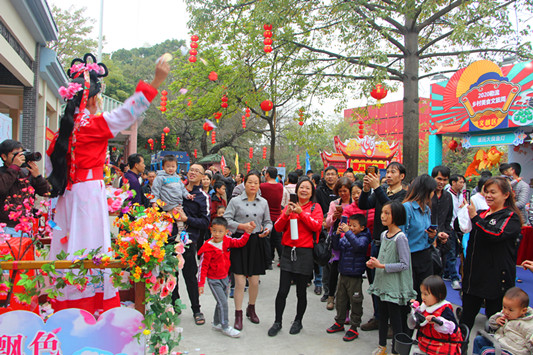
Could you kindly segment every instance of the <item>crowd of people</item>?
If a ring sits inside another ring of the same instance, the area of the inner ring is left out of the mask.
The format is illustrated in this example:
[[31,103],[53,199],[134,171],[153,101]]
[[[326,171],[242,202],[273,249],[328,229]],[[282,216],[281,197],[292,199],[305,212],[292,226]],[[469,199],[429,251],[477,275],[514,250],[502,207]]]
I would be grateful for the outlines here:
[[[419,327],[419,347],[428,354],[454,353],[463,339],[459,326],[460,322],[471,329],[482,305],[505,350],[512,354],[525,354],[533,351],[533,317],[527,294],[515,286],[517,253],[522,225],[528,223],[525,206],[530,196],[529,185],[520,179],[521,167],[518,163],[502,164],[499,177],[483,173],[471,198],[465,189],[465,178],[444,166],[436,166],[430,175],[423,174],[406,183],[406,168],[398,162],[391,162],[382,178],[378,169],[367,171],[359,180],[351,168],[340,177],[336,167],[327,166],[321,175],[300,170],[290,172],[284,180],[274,166],[233,176],[230,167],[205,167],[194,162],[183,175],[178,173],[176,157],[164,156],[160,171],[146,171],[143,155],[133,154],[127,158],[128,170],[120,181],[136,192],[133,202],[149,207],[160,208],[174,214],[173,238],[187,232],[190,242],[183,255],[185,262],[182,272],[195,323],[202,326],[206,321],[199,301],[207,282],[217,303],[211,327],[231,337],[240,337],[244,316],[257,325],[261,321],[255,309],[261,276],[274,267],[279,267],[279,286],[275,300],[275,320],[267,334],[273,338],[282,330],[286,302],[292,283],[296,286],[297,307],[289,333],[298,334],[302,329],[307,303],[307,288],[314,283],[314,291],[329,310],[337,309],[333,325],[325,330],[329,334],[346,330],[343,340],[354,341],[362,331],[379,330],[377,355],[387,354],[387,339],[392,335],[392,353],[397,353],[394,340],[397,335],[410,332],[409,327]],[[109,225],[102,174],[107,140],[139,119],[157,93],[157,89],[168,73],[168,64],[158,60],[153,83],[140,83],[133,97],[120,110],[96,115],[96,96],[101,89],[97,77],[107,75],[107,68],[99,62],[99,69],[68,73],[74,81],[85,87],[67,103],[59,132],[48,151],[48,185],[34,162],[25,163],[22,144],[12,139],[0,143],[0,156],[5,164],[0,170],[0,198],[4,201],[21,190],[24,183],[34,186],[36,194],[58,196],[55,218],[60,228],[54,231],[50,256],[64,251],[72,255],[80,249],[110,246]],[[120,306],[117,290],[111,284],[100,287],[87,287],[83,292],[73,288],[55,301],[55,308],[78,307],[92,311]],[[457,320],[446,300],[445,280],[450,280],[452,288],[462,292],[462,303]],[[331,247],[331,259],[323,267],[314,260],[313,251],[322,234]],[[368,295],[372,297],[372,317],[363,324],[364,277],[369,281]],[[7,223],[7,233],[21,236],[3,211],[0,222]],[[476,338],[474,352],[479,353],[492,345]],[[230,326],[228,297],[234,298],[234,324]],[[424,319],[416,324],[407,321],[410,313],[421,313]],[[461,259],[463,274],[458,272],[457,263],[464,247],[467,256]],[[248,304],[243,311],[244,291],[248,289]],[[172,293],[173,300],[181,298],[177,286]],[[523,266],[533,271],[533,261],[525,261]],[[464,244],[464,233],[469,233],[468,243]],[[511,336],[501,329],[514,329]]]

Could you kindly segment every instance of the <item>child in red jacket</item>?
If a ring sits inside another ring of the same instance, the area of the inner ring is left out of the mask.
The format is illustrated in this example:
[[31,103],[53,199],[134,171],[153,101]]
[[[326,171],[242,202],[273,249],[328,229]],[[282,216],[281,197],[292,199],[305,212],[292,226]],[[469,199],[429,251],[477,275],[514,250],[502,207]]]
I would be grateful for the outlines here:
[[217,303],[212,326],[215,330],[222,331],[225,335],[236,338],[240,336],[240,332],[229,325],[228,314],[228,293],[229,279],[228,274],[230,266],[230,248],[239,248],[244,246],[248,241],[250,235],[246,233],[239,239],[235,239],[227,236],[228,230],[228,222],[222,217],[217,217],[213,219],[210,229],[212,237],[204,243],[198,252],[201,258],[198,273],[198,282],[200,295],[204,293],[204,289],[206,278],[209,286]]

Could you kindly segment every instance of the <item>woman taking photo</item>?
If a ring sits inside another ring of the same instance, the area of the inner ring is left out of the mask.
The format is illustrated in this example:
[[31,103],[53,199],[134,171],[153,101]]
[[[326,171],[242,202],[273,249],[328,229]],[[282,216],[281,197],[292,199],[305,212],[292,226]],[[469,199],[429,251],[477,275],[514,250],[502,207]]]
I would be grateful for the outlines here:
[[[302,328],[302,319],[306,309],[307,303],[306,293],[307,283],[313,271],[313,239],[317,240],[318,233],[322,227],[323,215],[320,204],[312,202],[315,194],[315,187],[309,178],[302,178],[294,188],[298,198],[298,203],[289,202],[275,224],[275,229],[283,233],[282,244],[283,249],[280,264],[281,269],[279,287],[275,302],[275,321],[268,332],[268,336],[275,336],[282,329],[282,318],[292,279],[296,285],[297,301],[297,307],[295,319],[290,329],[289,334],[298,334]],[[291,230],[291,219],[297,220],[297,230]]]
[[260,183],[260,174],[256,171],[252,171],[244,177],[244,184],[245,190],[242,194],[231,199],[224,214],[224,218],[228,221],[228,229],[233,233],[233,237],[238,238],[244,233],[251,233],[250,237],[246,245],[241,248],[232,249],[230,256],[231,264],[230,271],[234,274],[235,282],[234,300],[235,304],[235,321],[234,328],[242,331],[242,307],[245,285],[247,276],[249,283],[249,301],[246,313],[247,317],[254,323],[259,323],[259,319],[255,311],[255,303],[258,295],[259,275],[264,275],[266,266],[266,249],[264,237],[268,236],[272,227],[267,200],[258,195]]
[[513,193],[509,181],[501,177],[493,177],[485,182],[483,189],[486,201],[489,209],[476,211],[474,205],[468,205],[468,210],[472,225],[465,262],[462,288],[463,292],[463,308],[460,322],[465,324],[471,329],[482,304],[485,300],[485,314],[488,318],[497,312],[501,310],[503,296],[507,290],[515,285],[516,271],[516,260],[518,245],[518,238],[522,226],[521,214],[515,204]]
[[[342,215],[345,208],[349,207],[352,202],[351,194],[353,183],[346,177],[341,177],[334,186],[333,190],[335,195],[340,197],[330,203],[326,218],[326,229],[329,233],[332,228],[336,231],[337,228]],[[338,273],[339,251],[332,251],[332,258],[328,264],[323,269],[323,281],[327,283],[325,290],[324,296],[326,299],[326,307],[329,311],[334,309],[334,301],[338,278]]]
[[437,229],[431,227],[431,216],[430,203],[435,190],[437,186],[436,180],[425,173],[415,178],[409,187],[406,197],[403,202],[406,212],[406,223],[402,228],[409,242],[409,246],[411,254],[411,258],[413,278],[413,286],[418,295],[419,301],[421,300],[420,285],[425,278],[433,274],[433,268],[431,252],[430,248],[437,234]]

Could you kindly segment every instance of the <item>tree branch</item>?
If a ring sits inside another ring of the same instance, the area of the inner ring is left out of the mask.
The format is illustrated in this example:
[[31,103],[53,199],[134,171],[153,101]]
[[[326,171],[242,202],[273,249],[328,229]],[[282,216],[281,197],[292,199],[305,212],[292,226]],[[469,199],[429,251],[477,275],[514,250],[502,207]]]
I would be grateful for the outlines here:
[[469,54],[483,52],[489,52],[510,53],[517,54],[516,50],[505,49],[485,48],[481,48],[483,49],[478,49],[466,50],[450,52],[444,52],[432,53],[425,55],[420,56],[419,59],[425,59],[434,57],[438,57],[455,56],[462,54]]
[[466,2],[467,0],[455,0],[457,1],[452,2],[442,9],[431,16],[419,25],[418,25],[416,29],[418,33],[419,32],[426,27],[431,24],[438,19],[443,17],[445,15]]

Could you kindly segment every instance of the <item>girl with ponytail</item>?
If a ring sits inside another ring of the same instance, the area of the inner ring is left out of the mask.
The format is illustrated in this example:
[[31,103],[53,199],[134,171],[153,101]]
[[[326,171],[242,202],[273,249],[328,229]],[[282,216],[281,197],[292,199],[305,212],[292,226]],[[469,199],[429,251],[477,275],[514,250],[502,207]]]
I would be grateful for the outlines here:
[[[75,252],[84,249],[89,250],[101,247],[102,252],[107,253],[111,245],[108,211],[103,172],[108,142],[113,137],[136,122],[140,123],[140,118],[157,94],[157,89],[169,73],[168,63],[161,59],[157,61],[154,79],[151,84],[140,81],[134,94],[120,107],[110,112],[98,113],[98,95],[101,90],[100,78],[108,75],[107,67],[101,63],[96,63],[96,58],[91,54],[87,54],[82,58],[74,59],[67,73],[72,80],[67,87],[60,87],[59,92],[66,101],[66,106],[60,122],[60,127],[47,152],[48,180],[52,186],[52,194],[58,197],[55,220],[59,228],[54,229],[50,254],[52,260],[62,251],[68,254],[69,259],[73,258]],[[81,308],[93,313],[111,308],[121,306],[117,290],[113,287],[109,277],[109,272],[104,271],[103,285],[94,285],[89,283],[85,289],[79,290],[73,286],[68,286],[62,291],[63,295],[53,301],[53,306],[56,311],[66,308]]]

